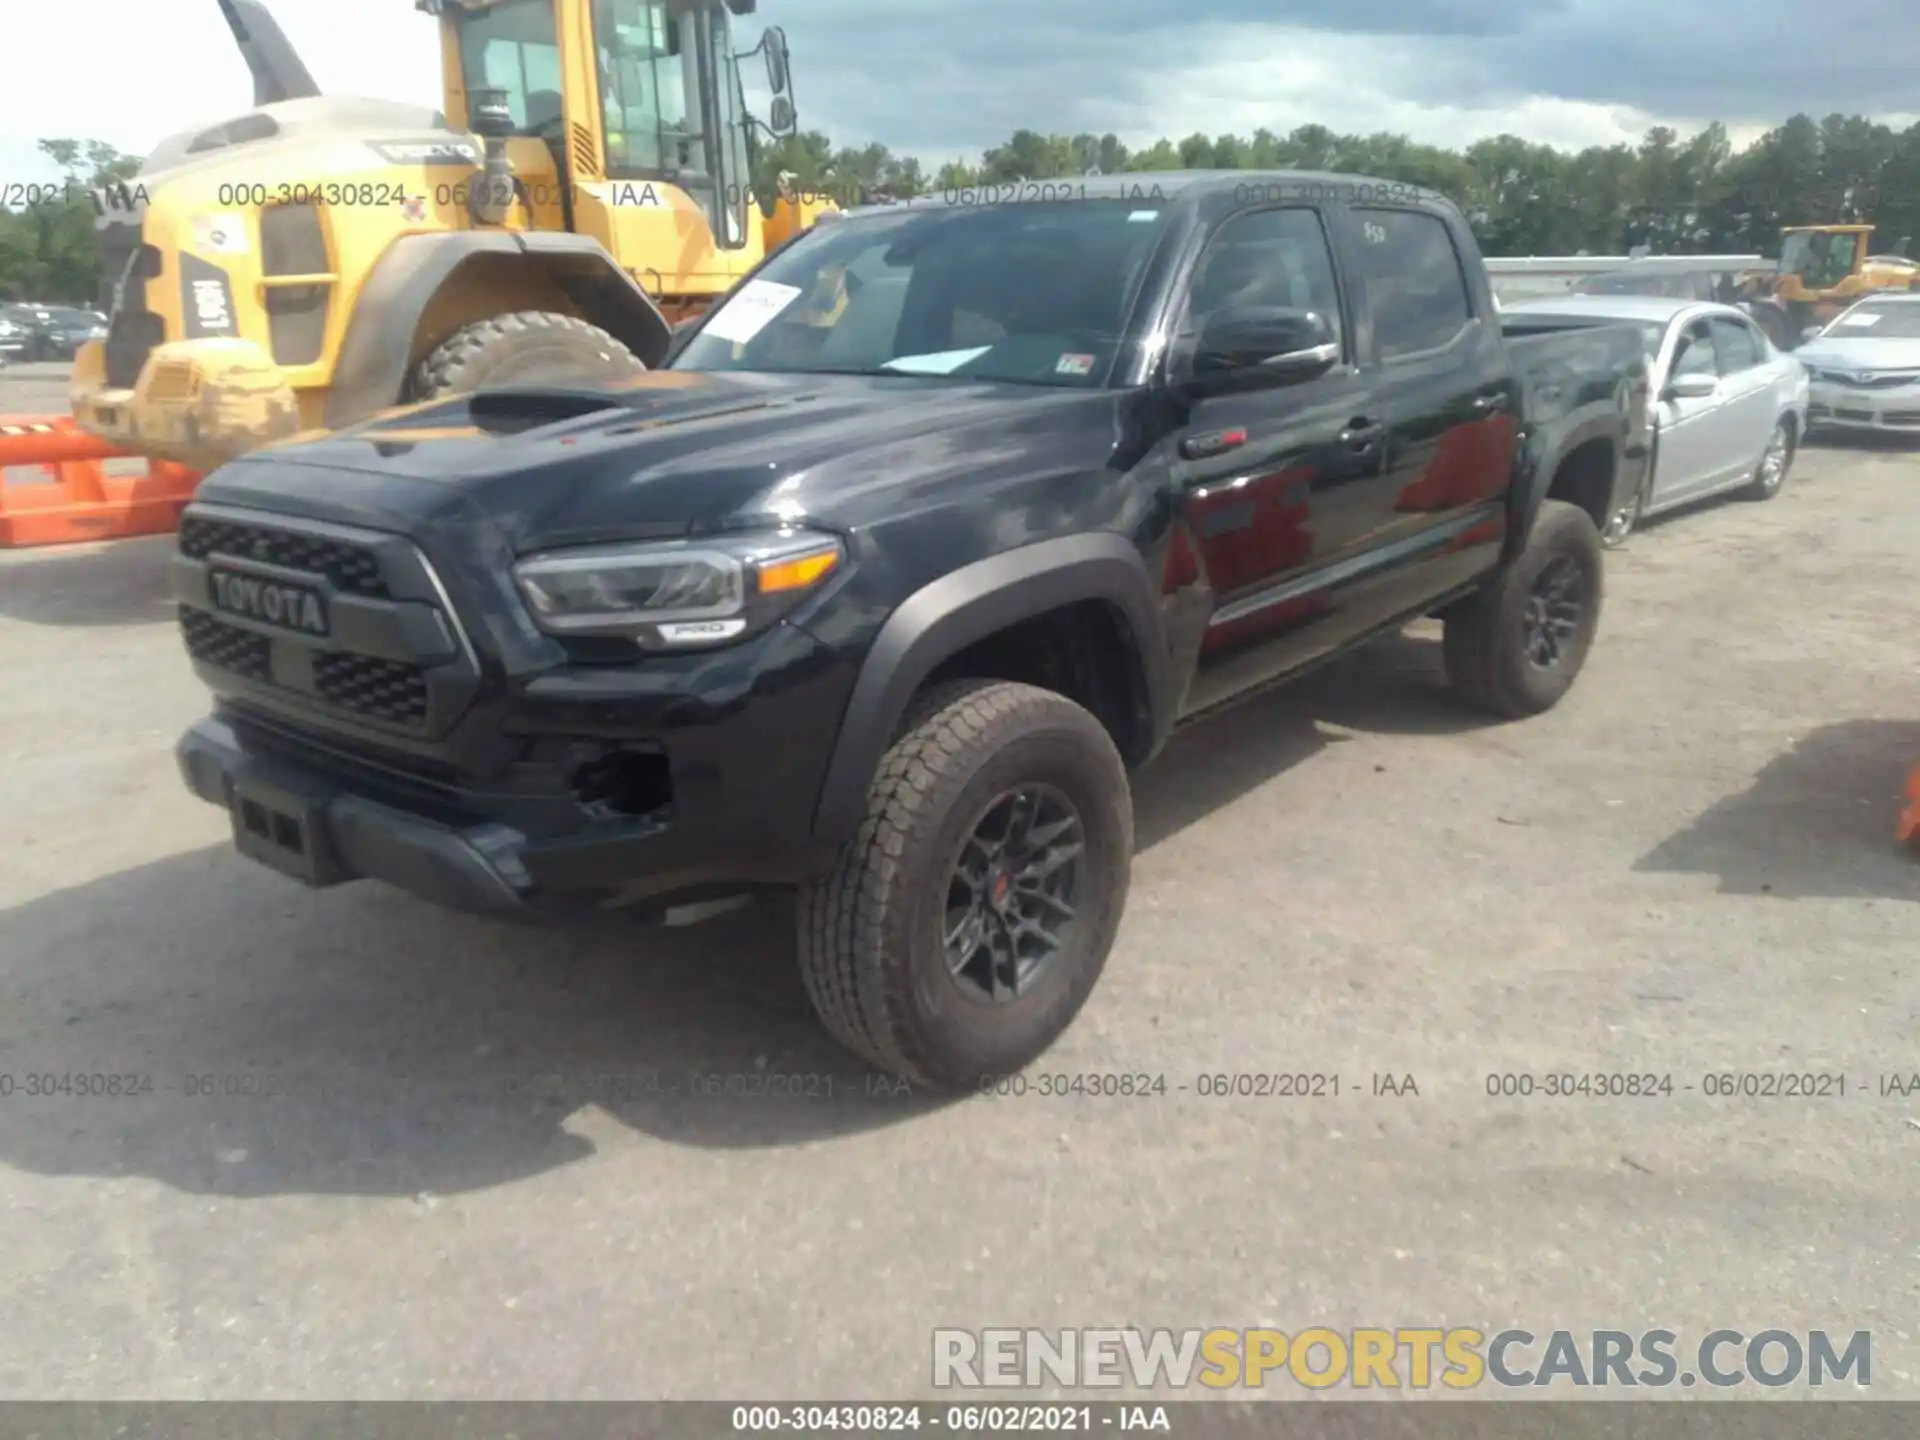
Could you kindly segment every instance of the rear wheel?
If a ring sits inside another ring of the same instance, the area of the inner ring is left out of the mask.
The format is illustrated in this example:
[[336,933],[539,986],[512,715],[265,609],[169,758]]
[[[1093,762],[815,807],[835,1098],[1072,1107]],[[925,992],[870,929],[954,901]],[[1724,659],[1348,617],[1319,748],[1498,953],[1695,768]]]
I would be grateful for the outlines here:
[[1059,695],[1027,685],[975,680],[946,685],[924,696],[872,782],[864,824],[829,875],[803,890],[799,910],[799,950],[803,979],[820,1019],[843,1046],[908,1081],[955,1090],[1018,1071],[1042,1054],[1076,1017],[1102,971],[1124,908],[1134,842],[1130,794],[1124,765],[1104,727],[1088,711]]
[[410,400],[426,400],[476,390],[487,384],[592,383],[626,378],[645,373],[646,366],[613,335],[576,317],[549,312],[525,311],[489,317],[461,328],[425,357],[416,368],[407,393]]
[[1490,586],[1448,614],[1442,645],[1449,679],[1457,691],[1475,705],[1506,719],[1541,713],[1559,702],[1578,676],[1597,631],[1603,591],[1603,552],[1599,532],[1585,511],[1567,502],[1544,501],[1524,552]]
[[1745,497],[1754,500],[1768,500],[1777,495],[1783,487],[1796,450],[1791,422],[1783,419],[1776,426],[1749,483],[1742,492]]

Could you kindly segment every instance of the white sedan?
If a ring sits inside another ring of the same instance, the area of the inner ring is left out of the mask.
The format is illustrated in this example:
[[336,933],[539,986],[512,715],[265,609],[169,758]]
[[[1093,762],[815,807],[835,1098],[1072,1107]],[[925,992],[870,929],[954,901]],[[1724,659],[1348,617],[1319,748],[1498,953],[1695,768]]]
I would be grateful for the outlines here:
[[1868,297],[1849,307],[1824,328],[1814,330],[1795,353],[1812,374],[1811,424],[1817,427],[1920,433],[1920,294],[1896,293]]
[[1743,311],[1729,305],[1654,297],[1572,296],[1511,304],[1503,313],[1503,328],[1512,333],[1622,323],[1636,324],[1644,333],[1649,375],[1652,462],[1633,506],[1613,516],[1606,539],[1618,543],[1640,519],[1727,492],[1738,491],[1756,499],[1769,499],[1780,491],[1807,425],[1812,383],[1798,358],[1778,351]]

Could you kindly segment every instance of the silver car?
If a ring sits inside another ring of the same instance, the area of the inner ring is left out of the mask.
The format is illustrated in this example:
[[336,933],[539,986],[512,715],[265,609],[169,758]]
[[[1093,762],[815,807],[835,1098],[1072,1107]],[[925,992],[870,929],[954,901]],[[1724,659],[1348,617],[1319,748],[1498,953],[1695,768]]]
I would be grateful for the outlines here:
[[1780,490],[1808,421],[1812,384],[1798,357],[1780,352],[1746,314],[1731,305],[1655,297],[1619,296],[1569,296],[1510,305],[1503,311],[1503,328],[1516,331],[1631,322],[1643,331],[1649,370],[1649,392],[1658,399],[1649,409],[1653,463],[1632,509],[1615,516],[1606,537],[1616,543],[1642,518],[1736,489],[1758,499],[1770,498]]
[[1795,354],[1809,369],[1812,379],[1811,423],[1816,427],[1920,433],[1920,294],[1888,294],[1868,297],[1849,307],[1824,328],[1814,330]]

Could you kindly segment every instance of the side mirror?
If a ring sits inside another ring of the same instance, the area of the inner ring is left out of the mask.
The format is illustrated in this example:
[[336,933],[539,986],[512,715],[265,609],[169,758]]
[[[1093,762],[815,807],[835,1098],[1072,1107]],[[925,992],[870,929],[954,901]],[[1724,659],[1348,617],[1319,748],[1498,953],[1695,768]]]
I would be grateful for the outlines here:
[[1802,330],[1800,337],[1802,343],[1808,342],[1820,336],[1823,332],[1824,327],[1817,325],[1812,325]]
[[785,94],[789,88],[790,80],[789,54],[786,36],[780,27],[772,27],[764,34],[765,58],[769,87],[776,96]]
[[769,127],[777,137],[783,138],[790,136],[796,128],[796,117],[794,105],[787,95],[775,95],[769,105]]
[[1673,378],[1665,388],[1663,398],[1682,399],[1700,399],[1709,398],[1717,392],[1719,382],[1716,376],[1699,373],[1692,373]]
[[1230,375],[1262,378],[1277,383],[1294,383],[1323,374],[1339,361],[1339,347],[1328,319],[1316,311],[1272,306],[1226,307],[1204,321],[1191,361],[1193,376],[1202,381]]

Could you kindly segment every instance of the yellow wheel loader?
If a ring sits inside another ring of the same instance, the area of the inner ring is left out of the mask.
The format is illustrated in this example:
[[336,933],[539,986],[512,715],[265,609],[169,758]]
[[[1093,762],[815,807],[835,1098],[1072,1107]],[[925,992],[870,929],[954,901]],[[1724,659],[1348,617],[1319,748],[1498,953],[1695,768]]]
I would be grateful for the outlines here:
[[[323,96],[260,0],[218,0],[256,84],[253,111],[161,142],[133,180],[96,194],[100,252],[111,293],[108,335],[77,355],[70,399],[80,425],[127,450],[203,469],[302,431],[337,428],[382,408],[497,383],[619,379],[660,363],[676,325],[701,313],[768,253],[834,206],[812,195],[754,196],[749,172],[756,134],[778,139],[796,130],[785,32],[772,27],[747,52],[736,52],[731,22],[756,10],[756,0],[415,0],[441,27],[443,111],[381,101]],[[773,96],[765,121],[748,112],[740,66],[761,61]]]
[[1766,331],[1777,349],[1789,350],[1865,294],[1891,289],[1920,289],[1920,266],[1903,255],[1908,243],[1904,239],[1890,255],[1868,254],[1874,226],[1861,224],[1784,227],[1780,261],[1777,270],[1754,272],[1739,278],[1735,296]]

